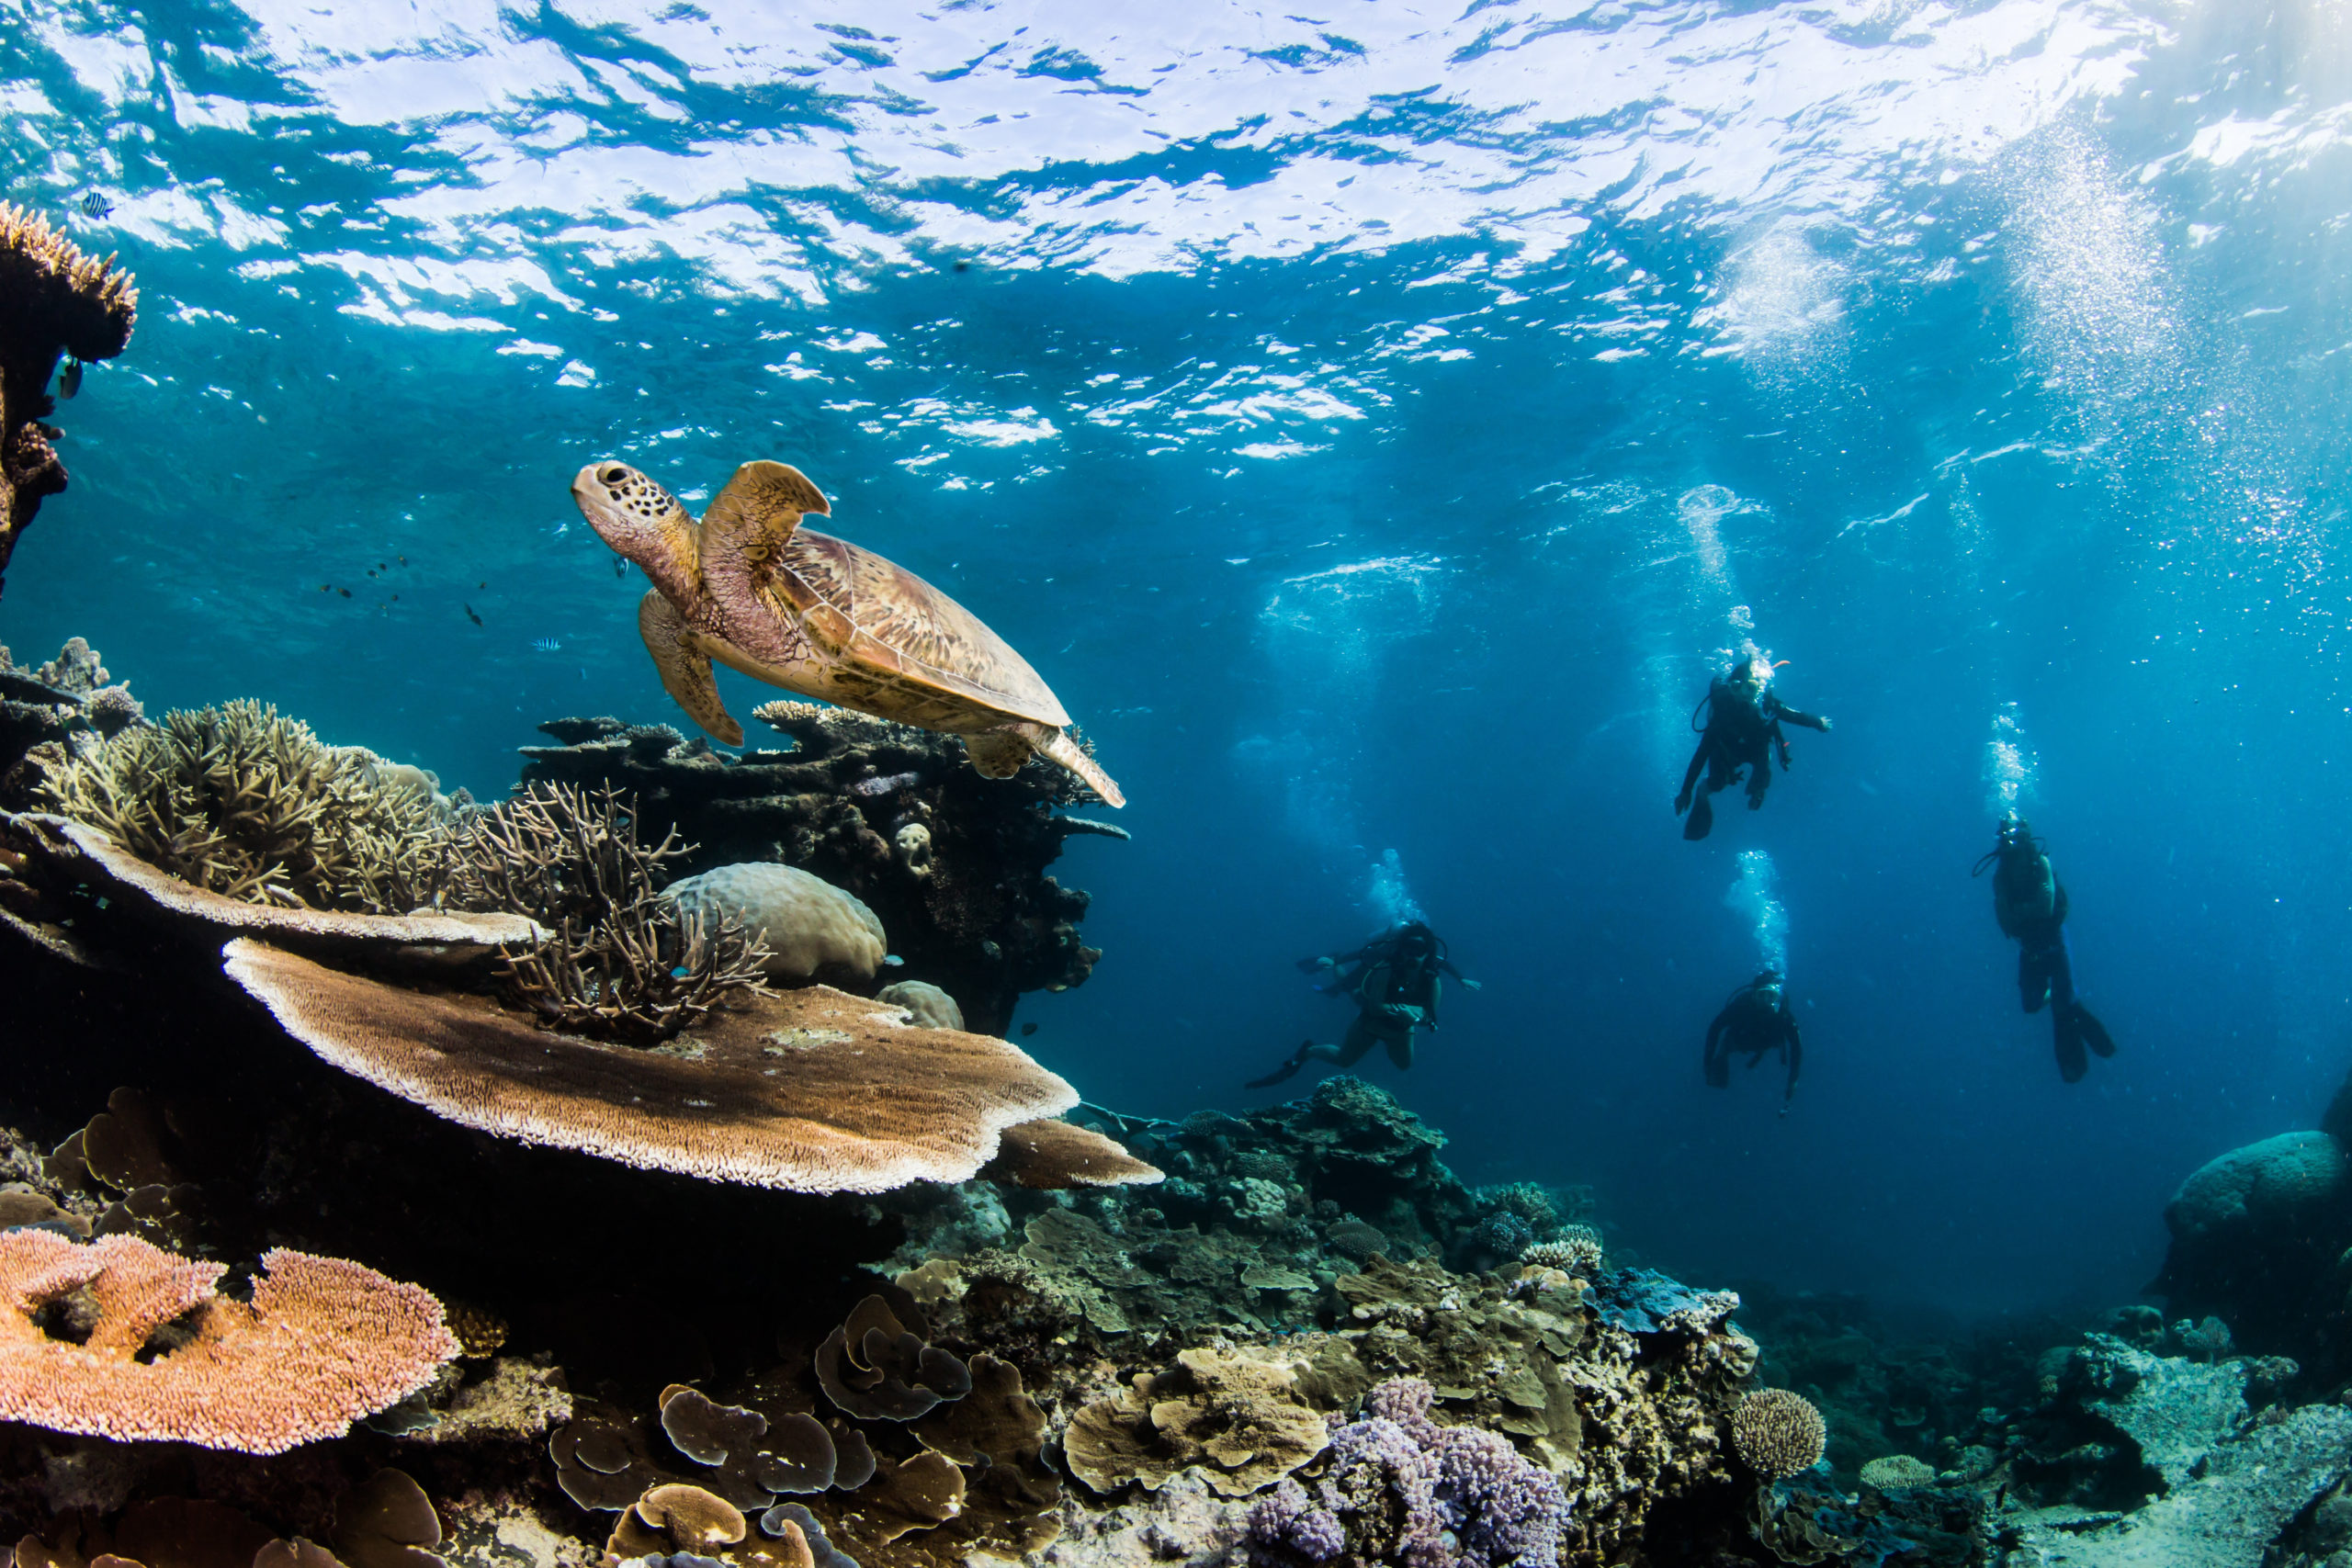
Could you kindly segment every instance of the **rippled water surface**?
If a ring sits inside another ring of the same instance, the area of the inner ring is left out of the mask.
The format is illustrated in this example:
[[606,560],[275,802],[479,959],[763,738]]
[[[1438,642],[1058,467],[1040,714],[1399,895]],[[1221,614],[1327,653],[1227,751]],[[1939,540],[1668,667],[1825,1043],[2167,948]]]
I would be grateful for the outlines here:
[[[1590,1180],[1623,1241],[1676,1269],[1997,1308],[2127,1297],[2153,1270],[2171,1187],[2213,1153],[2312,1119],[2348,1064],[2344,531],[2352,11],[2333,4],[1341,4],[1305,15],[1213,5],[72,5],[0,4],[0,186],[138,271],[145,299],[135,343],[63,409],[73,490],[47,505],[8,574],[0,636],[24,655],[85,634],[153,708],[248,694],[494,795],[541,719],[581,712],[676,723],[635,637],[635,597],[566,494],[580,463],[617,455],[697,503],[750,457],[794,461],[835,498],[835,526],[954,592],[1033,660],[1128,790],[1134,843],[1077,840],[1064,865],[1109,956],[1085,988],[1024,1003],[1037,1053],[1096,1100],[1160,1115],[1248,1101],[1239,1082],[1339,1019],[1289,965],[1418,902],[1476,977],[1401,1089],[1474,1179]],[[2077,976],[2123,1049],[2066,1089],[1969,868],[2009,800],[2046,834],[2073,896]],[[1791,701],[1832,715],[1756,817],[1727,805],[1705,845],[1681,842],[1668,805],[1717,650],[1750,637],[1775,651]],[[1771,944],[1783,943],[1808,1041],[1806,1077],[1785,1121],[1766,1071],[1710,1094],[1695,1059],[1706,1019]]]

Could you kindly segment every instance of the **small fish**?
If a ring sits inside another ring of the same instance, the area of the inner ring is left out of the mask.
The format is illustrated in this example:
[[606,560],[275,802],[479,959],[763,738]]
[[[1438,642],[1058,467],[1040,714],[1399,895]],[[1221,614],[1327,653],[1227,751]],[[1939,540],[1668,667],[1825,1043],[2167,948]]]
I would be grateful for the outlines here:
[[399,565],[404,567],[408,564],[404,555],[400,555],[395,558]]
[[561,645],[559,640],[552,637],[541,637],[535,640],[531,646],[540,653],[552,654],[560,651]]
[[615,574],[616,578],[621,578],[626,576],[628,562],[623,558],[616,557],[614,560]]
[[478,589],[486,590],[487,586],[486,581],[478,583]]
[[378,570],[371,569],[365,574],[372,580],[378,576]]
[[868,796],[878,796],[920,783],[920,773],[910,772],[904,773],[863,779],[854,782],[851,786],[854,793]]
[[331,584],[322,584],[321,589],[321,592],[333,592],[333,588]]
[[1035,1021],[1029,1021],[1023,1025],[1020,1032],[1023,1037],[1026,1038],[1035,1034],[1040,1025]]
[[475,626],[480,626],[483,624],[481,617],[471,610],[469,604],[461,605],[467,616]]
[[81,211],[87,217],[97,220],[103,220],[109,216],[113,209],[112,204],[98,192],[94,190],[86,194],[78,204]]
[[337,589],[337,592],[343,597],[348,599],[352,597],[351,591],[347,588]]
[[70,355],[65,357],[58,381],[58,393],[61,398],[70,400],[77,395],[83,381],[84,367],[79,358]]

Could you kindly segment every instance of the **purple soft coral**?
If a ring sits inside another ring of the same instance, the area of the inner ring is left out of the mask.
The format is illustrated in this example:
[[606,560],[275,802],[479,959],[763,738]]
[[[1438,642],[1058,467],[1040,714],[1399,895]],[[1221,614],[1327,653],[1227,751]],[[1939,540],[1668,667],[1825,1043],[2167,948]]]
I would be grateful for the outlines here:
[[1461,1547],[1460,1568],[1548,1568],[1556,1562],[1569,1507],[1555,1476],[1523,1459],[1507,1439],[1492,1432],[1468,1427],[1443,1428],[1439,1440],[1439,1497]]
[[1431,1386],[1415,1378],[1384,1382],[1367,1396],[1365,1416],[1333,1431],[1327,1471],[1311,1493],[1290,1479],[1250,1512],[1250,1539],[1253,1562],[1274,1568],[1296,1568],[1302,1563],[1444,1568],[1552,1568],[1567,1518],[1567,1503],[1555,1477],[1521,1458],[1506,1438],[1476,1427],[1442,1427],[1430,1417]]

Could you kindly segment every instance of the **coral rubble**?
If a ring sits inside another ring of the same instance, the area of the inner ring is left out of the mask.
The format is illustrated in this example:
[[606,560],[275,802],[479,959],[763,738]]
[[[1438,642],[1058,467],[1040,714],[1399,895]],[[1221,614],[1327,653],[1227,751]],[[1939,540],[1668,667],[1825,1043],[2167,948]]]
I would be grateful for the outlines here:
[[130,274],[116,271],[112,255],[101,262],[87,256],[43,220],[25,209],[0,202],[0,579],[44,498],[66,489],[67,474],[51,444],[60,433],[43,423],[55,407],[48,388],[62,353],[84,363],[114,358],[125,351],[135,323],[139,296]]
[[1021,992],[1079,986],[1100,956],[1076,932],[1090,900],[1046,874],[1072,835],[1126,836],[1123,830],[1057,811],[1086,798],[1062,771],[1033,759],[1012,779],[986,780],[967,766],[957,739],[855,713],[785,701],[758,708],[756,716],[791,739],[791,750],[753,750],[733,760],[664,726],[629,728],[611,718],[557,720],[540,727],[562,744],[526,750],[526,781],[613,786],[635,795],[650,828],[670,826],[702,845],[690,871],[744,862],[777,862],[805,870],[856,897],[877,917],[909,977],[938,986],[955,998],[973,1030],[1003,1032]]

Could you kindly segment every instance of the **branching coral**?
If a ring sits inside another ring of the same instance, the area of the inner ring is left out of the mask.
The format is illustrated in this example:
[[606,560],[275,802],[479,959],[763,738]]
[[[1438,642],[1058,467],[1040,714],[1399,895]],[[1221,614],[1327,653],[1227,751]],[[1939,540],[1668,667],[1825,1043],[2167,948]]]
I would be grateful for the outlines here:
[[300,908],[400,915],[432,902],[444,871],[444,812],[430,788],[407,770],[394,770],[363,749],[326,747],[302,722],[279,716],[273,706],[238,699],[222,706],[172,712],[161,727],[130,728],[99,744],[39,750],[41,775],[33,795],[39,807],[88,824],[139,858],[200,888],[243,901]]
[[39,217],[23,209],[0,202],[0,573],[4,573],[15,546],[46,496],[63,491],[68,478],[51,443],[59,433],[41,423],[54,409],[47,387],[62,351],[84,361],[112,359],[126,348],[135,321],[138,295],[130,274],[115,272],[111,255],[104,263],[86,256]]
[[[279,1249],[266,1254],[249,1304],[213,1292],[224,1266],[189,1261],[124,1235],[81,1246],[46,1231],[0,1232],[0,1418],[119,1440],[164,1439],[255,1453],[273,1453],[346,1430],[351,1421],[387,1407],[419,1389],[458,1349],[432,1295],[356,1264]],[[81,1341],[51,1335],[51,1322]]]
[[1557,1269],[1574,1274],[1589,1275],[1600,1268],[1604,1256],[1600,1235],[1588,1224],[1571,1224],[1562,1227],[1562,1234],[1556,1239],[1534,1243],[1521,1250],[1518,1260],[1524,1264]]
[[639,840],[633,813],[609,785],[594,794],[570,785],[542,786],[468,820],[458,834],[447,897],[463,908],[527,911],[554,932],[546,942],[502,949],[506,981],[515,998],[557,1028],[643,1043],[670,1039],[730,995],[761,990],[769,950],[737,919],[665,899],[660,894],[663,865],[686,854],[673,829],[656,845]]
[[1783,1389],[1765,1389],[1747,1393],[1734,1409],[1731,1423],[1732,1442],[1740,1458],[1753,1470],[1768,1479],[1781,1479],[1811,1468],[1821,1459],[1826,1442],[1826,1427],[1819,1410],[1803,1396]]

